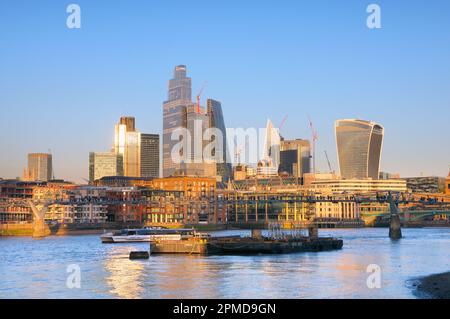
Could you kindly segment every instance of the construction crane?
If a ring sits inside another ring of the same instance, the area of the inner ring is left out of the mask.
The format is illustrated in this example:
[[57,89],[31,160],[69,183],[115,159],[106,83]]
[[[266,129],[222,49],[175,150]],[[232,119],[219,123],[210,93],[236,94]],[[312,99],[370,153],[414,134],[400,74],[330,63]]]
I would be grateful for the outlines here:
[[281,134],[281,131],[285,124],[287,120],[288,116],[288,114],[286,114],[282,120],[279,126],[278,130],[279,136],[280,134],[280,139],[282,139],[283,138]]
[[330,173],[333,173],[333,171],[328,155],[326,149],[324,152],[325,154],[329,169]]
[[312,150],[313,156],[312,154],[313,160],[313,172],[315,175],[316,171],[316,143],[318,139],[318,135],[317,131],[314,126],[310,116],[308,115],[309,126],[312,134]]
[[279,126],[279,130],[281,131],[281,130],[285,124],[288,118],[288,114],[286,114],[281,122]]
[[196,97],[197,101],[197,111],[196,109],[197,114],[201,114],[200,113],[201,106],[200,105],[201,97],[205,88],[206,88],[207,84],[207,82],[205,81],[198,94]]

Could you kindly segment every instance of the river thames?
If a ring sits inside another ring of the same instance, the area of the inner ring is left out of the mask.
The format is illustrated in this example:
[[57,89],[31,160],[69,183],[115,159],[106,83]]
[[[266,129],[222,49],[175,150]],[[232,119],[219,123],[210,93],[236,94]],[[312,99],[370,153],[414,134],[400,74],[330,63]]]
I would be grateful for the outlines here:
[[[98,235],[54,237],[38,240],[22,237],[0,238],[0,267],[2,275],[0,279],[0,298],[147,298],[204,299],[253,298],[257,299],[276,298],[389,298],[403,299],[417,298],[414,287],[417,277],[450,271],[450,229],[439,228],[403,229],[404,238],[396,243],[388,238],[388,228],[366,228],[359,229],[320,230],[320,235],[337,237],[344,239],[344,248],[339,251],[282,255],[238,256],[203,256],[169,255],[151,256],[149,260],[129,261],[129,252],[135,250],[148,250],[148,244],[130,244],[102,245]],[[370,289],[367,285],[367,267],[373,263],[381,268],[381,288]],[[66,282],[69,275],[67,271],[68,265],[78,265],[81,272],[81,288],[68,289]],[[213,233],[219,235],[249,234],[245,231],[228,231]]]

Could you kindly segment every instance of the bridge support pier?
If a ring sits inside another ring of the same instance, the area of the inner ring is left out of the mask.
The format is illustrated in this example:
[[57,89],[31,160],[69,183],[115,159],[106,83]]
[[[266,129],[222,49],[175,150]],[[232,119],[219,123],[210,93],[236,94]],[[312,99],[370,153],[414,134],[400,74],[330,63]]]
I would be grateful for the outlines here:
[[43,238],[48,236],[51,235],[51,231],[49,227],[45,222],[44,220],[35,220],[33,224],[33,232],[32,237],[35,238]]
[[395,215],[391,215],[389,231],[389,237],[394,240],[397,240],[402,238],[402,232],[401,227],[400,216],[397,214],[393,214]]
[[402,238],[401,224],[400,220],[399,211],[397,204],[395,203],[391,193],[390,192],[388,198],[390,205],[390,220],[389,233],[389,237],[394,240],[398,240]]
[[48,209],[49,203],[44,203],[43,207],[39,210],[34,203],[30,200],[28,200],[28,203],[33,213],[33,238],[42,238],[51,235],[51,231],[49,227],[45,222],[45,213],[46,213]]

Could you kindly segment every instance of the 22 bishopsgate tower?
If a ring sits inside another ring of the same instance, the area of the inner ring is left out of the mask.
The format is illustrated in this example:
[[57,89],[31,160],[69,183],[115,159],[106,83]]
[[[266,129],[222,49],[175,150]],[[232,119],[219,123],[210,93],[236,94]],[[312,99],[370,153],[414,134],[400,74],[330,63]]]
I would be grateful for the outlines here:
[[[220,102],[210,99],[207,102],[207,110],[200,105],[200,96],[197,97],[197,103],[192,103],[191,78],[187,77],[186,66],[180,65],[175,67],[173,79],[169,80],[168,100],[163,105],[163,176],[166,177],[176,175],[192,175],[199,176],[216,177],[220,180],[227,180],[231,173],[231,167],[225,164],[226,158],[226,130],[223,117],[222,108]],[[222,163],[216,162],[207,162],[203,157],[203,150],[208,142],[203,139],[203,133],[209,128],[214,128],[220,130],[223,136],[219,144],[223,147],[223,152],[221,158]],[[180,129],[185,129],[189,134],[190,141],[183,138],[172,140],[172,134]],[[178,149],[174,147],[179,143],[183,144],[178,154],[182,159],[181,163],[174,160],[172,152]],[[200,146],[200,150],[196,149],[196,145]]]
[[168,100],[163,105],[163,176],[165,177],[173,175],[178,167],[178,166],[172,159],[171,152],[176,142],[171,140],[172,132],[178,128],[182,127],[186,127],[187,123],[186,116],[187,107],[192,104],[191,97],[191,79],[186,76],[186,66],[180,65],[175,68],[173,78],[169,82]]

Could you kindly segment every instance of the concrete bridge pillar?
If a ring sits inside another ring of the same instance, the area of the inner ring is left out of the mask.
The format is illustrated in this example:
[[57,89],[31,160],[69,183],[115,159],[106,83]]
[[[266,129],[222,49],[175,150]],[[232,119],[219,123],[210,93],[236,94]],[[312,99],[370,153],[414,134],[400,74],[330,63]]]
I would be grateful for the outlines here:
[[47,213],[49,204],[45,203],[41,209],[39,210],[34,203],[30,200],[29,199],[28,203],[33,213],[33,238],[42,238],[50,235],[51,231],[49,227],[45,222],[45,213]]
[[389,193],[390,213],[390,218],[389,237],[392,239],[397,240],[402,238],[401,224],[400,220],[399,211],[397,206],[393,199],[392,195],[390,194]]
[[391,215],[390,225],[389,230],[389,237],[392,239],[397,240],[402,238],[402,234],[400,218],[398,214],[394,215]]

